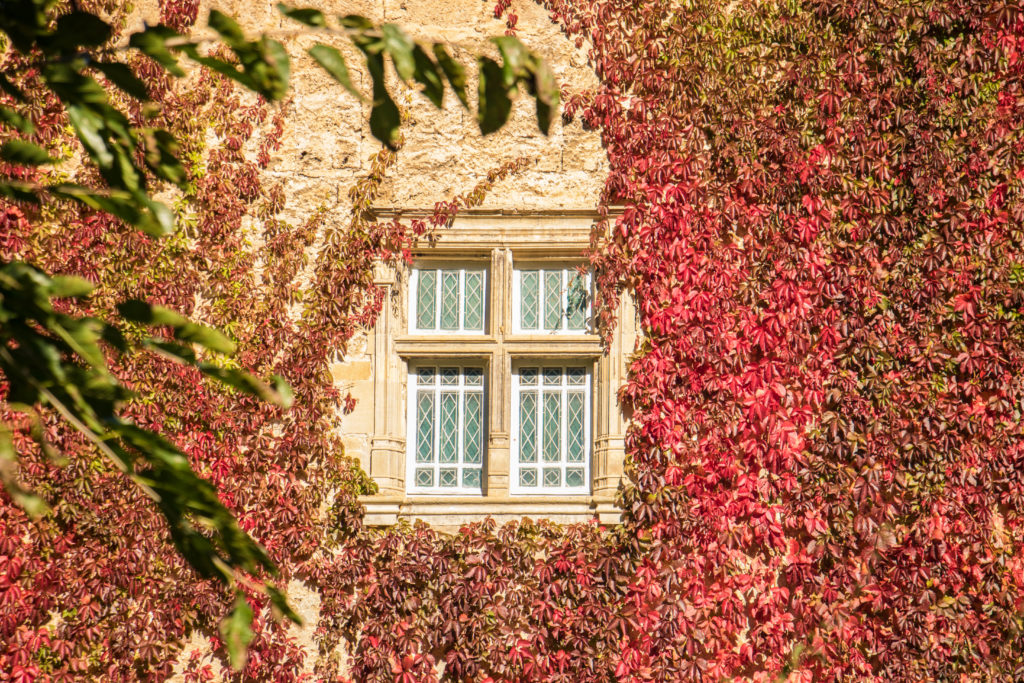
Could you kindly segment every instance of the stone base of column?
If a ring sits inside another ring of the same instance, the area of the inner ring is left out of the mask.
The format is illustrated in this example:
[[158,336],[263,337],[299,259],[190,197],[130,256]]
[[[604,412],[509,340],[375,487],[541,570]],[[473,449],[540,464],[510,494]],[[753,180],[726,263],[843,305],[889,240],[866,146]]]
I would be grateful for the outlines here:
[[386,496],[405,496],[405,469],[406,447],[405,440],[387,437],[375,437],[371,445],[370,468],[370,475],[378,485],[379,495]]

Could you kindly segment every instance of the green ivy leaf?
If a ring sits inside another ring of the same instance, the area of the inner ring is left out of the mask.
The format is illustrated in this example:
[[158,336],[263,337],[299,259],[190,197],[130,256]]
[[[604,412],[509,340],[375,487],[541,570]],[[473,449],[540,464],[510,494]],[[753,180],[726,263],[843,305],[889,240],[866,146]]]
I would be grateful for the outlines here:
[[308,51],[311,57],[333,78],[347,91],[361,101],[366,101],[366,98],[353,86],[347,66],[341,53],[336,49],[327,45],[317,44]]
[[15,129],[22,134],[28,135],[34,132],[35,128],[31,120],[11,108],[4,106],[0,106],[0,121]]
[[134,98],[141,101],[146,101],[150,99],[147,87],[143,81],[136,77],[132,69],[126,65],[116,62],[97,62],[92,64],[107,78],[125,93]]
[[14,182],[7,182],[5,183],[0,183],[0,196],[16,201],[21,201],[33,204],[40,204],[40,199],[34,186],[26,183]]
[[301,626],[304,622],[301,618],[290,606],[284,593],[273,585],[269,583],[265,583],[265,589],[271,603],[272,608],[279,618],[282,616],[288,619],[294,623]]
[[246,659],[248,645],[254,637],[251,627],[254,616],[253,610],[243,594],[239,590],[236,594],[236,599],[234,608],[220,624],[220,629],[228,654],[231,667],[236,671],[240,671],[244,666]]
[[80,298],[88,296],[94,289],[94,285],[89,281],[80,277],[68,275],[56,275],[51,279],[50,296],[58,298]]
[[419,45],[415,45],[412,53],[415,64],[414,79],[423,86],[423,94],[438,108],[442,108],[443,104],[444,88],[443,76],[437,65]]
[[127,320],[151,326],[167,326],[173,328],[175,339],[198,344],[212,351],[227,354],[235,353],[235,345],[219,331],[193,322],[179,313],[158,305],[153,305],[140,300],[128,300],[117,305],[118,312]]
[[350,14],[338,18],[343,27],[354,30],[369,31],[373,29],[374,27],[373,23],[368,19],[360,15]]
[[82,47],[96,47],[102,45],[110,39],[112,32],[110,25],[92,13],[76,10],[61,16],[57,20],[53,33],[39,41],[46,49],[67,50],[73,50]]
[[397,25],[387,23],[381,25],[380,29],[383,39],[384,48],[391,57],[397,74],[404,83],[412,79],[415,73],[416,67],[412,52],[415,45],[401,30]]
[[291,396],[285,396],[252,374],[241,370],[219,367],[209,363],[201,363],[196,366],[202,373],[244,393],[256,396],[267,402],[284,408],[291,407]]
[[166,42],[173,38],[179,38],[180,34],[165,26],[160,25],[148,27],[143,31],[132,34],[129,40],[129,45],[137,49],[158,63],[174,76],[183,77],[185,73],[172,53],[166,46]]
[[233,48],[244,47],[246,44],[245,36],[238,23],[231,17],[218,10],[214,9],[209,12],[207,24],[212,28],[220,35],[222,39],[228,46]]
[[438,65],[441,69],[459,100],[462,104],[464,108],[468,109],[469,105],[467,91],[467,77],[464,69],[448,54],[443,44],[435,43],[432,48],[435,57]]
[[50,506],[41,497],[22,487],[18,480],[17,455],[9,429],[4,425],[0,425],[0,478],[6,491],[13,501],[23,509],[28,516],[34,520],[38,520],[50,511]]
[[533,66],[534,72],[533,91],[536,101],[536,114],[539,128],[546,136],[549,132],[551,123],[560,101],[560,93],[554,75],[547,63],[536,59]]
[[312,28],[323,28],[327,26],[326,18],[322,12],[318,10],[310,8],[293,8],[279,2],[276,6],[279,12],[292,19],[300,22]]
[[178,147],[177,140],[169,133],[163,129],[151,128],[145,128],[140,131],[140,136],[144,145],[144,159],[148,168],[154,172],[158,177],[173,183],[181,188],[187,181],[187,174],[177,157]]
[[34,144],[22,140],[14,139],[6,141],[0,148],[0,158],[10,163],[33,166],[58,163],[58,159],[53,158],[42,148]]
[[517,38],[509,36],[498,36],[490,39],[498,48],[503,60],[502,69],[504,82],[507,89],[513,89],[519,81],[530,77],[533,71],[532,67],[534,59],[532,55]]
[[480,130],[485,135],[497,131],[507,120],[511,110],[511,101],[504,83],[504,75],[501,67],[492,59],[481,56],[478,60],[479,69],[478,110],[477,119]]
[[400,113],[386,88],[384,76],[383,55],[378,53],[365,52],[367,64],[373,83],[373,105],[370,117],[370,129],[375,138],[382,142],[390,149],[395,149],[399,139]]
[[112,191],[105,193],[73,184],[58,184],[47,189],[56,196],[78,201],[95,209],[105,211],[138,228],[147,234],[157,237],[169,234],[174,231],[174,217],[170,210],[163,204],[149,198],[141,193],[133,193],[122,191]]
[[282,43],[276,40],[264,39],[261,43],[265,61],[270,67],[266,83],[261,92],[274,101],[282,99],[287,93],[290,70],[290,62],[289,57]]

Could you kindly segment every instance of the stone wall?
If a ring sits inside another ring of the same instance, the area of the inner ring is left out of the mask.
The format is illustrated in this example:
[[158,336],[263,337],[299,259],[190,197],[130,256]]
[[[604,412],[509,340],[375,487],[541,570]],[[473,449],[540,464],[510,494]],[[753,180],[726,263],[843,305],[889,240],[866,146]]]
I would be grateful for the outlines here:
[[[391,92],[408,109],[411,119],[403,128],[406,142],[385,183],[378,205],[422,210],[471,190],[492,169],[522,156],[530,160],[526,170],[495,185],[481,208],[505,211],[594,210],[607,172],[607,163],[597,131],[584,131],[577,120],[566,125],[557,116],[547,137],[538,132],[532,101],[524,96],[515,103],[510,122],[499,132],[486,137],[479,135],[472,112],[465,111],[449,91],[443,111],[436,110],[426,99],[396,84]],[[368,133],[369,105],[358,102],[331,79],[304,53],[315,41],[335,44],[347,58],[354,82],[367,94],[370,86],[359,53],[345,40],[316,34],[281,16],[275,8],[276,0],[229,0],[201,3],[198,24],[203,27],[208,10],[214,7],[236,17],[248,33],[277,33],[292,57],[291,103],[280,150],[273,153],[265,179],[282,184],[286,197],[283,219],[298,225],[322,207],[334,226],[350,221],[349,189],[369,172],[369,160],[381,147]],[[361,14],[376,22],[395,22],[417,40],[447,42],[455,56],[473,73],[472,54],[498,55],[488,38],[504,34],[505,22],[493,17],[494,2],[477,0],[305,0],[294,5],[316,7],[330,15]],[[339,410],[337,427],[351,456],[358,457],[368,471],[373,426],[374,367],[372,333],[353,340],[347,358],[338,358],[331,371],[342,394],[350,392],[360,402],[354,412],[344,418]],[[544,10],[529,0],[513,0],[511,9],[518,15],[517,37],[550,64],[564,93],[571,94],[592,87],[597,79],[586,63],[585,49],[577,48],[550,22]],[[294,632],[299,641],[309,645],[310,665],[317,655],[308,636],[316,617],[317,596],[295,584],[288,591],[308,625]],[[160,22],[157,0],[144,0],[133,14],[128,30]],[[202,637],[196,635],[183,652],[184,659],[193,648],[206,649]],[[470,97],[475,99],[475,82],[470,83]]]
[[[418,94],[395,83],[392,94],[409,109],[410,120],[403,128],[406,142],[383,187],[378,205],[422,209],[471,190],[491,170],[522,156],[530,161],[527,169],[495,185],[481,207],[508,210],[594,209],[608,171],[598,131],[585,131],[577,120],[565,125],[557,116],[547,137],[538,131],[531,98],[521,97],[514,104],[512,116],[503,129],[486,137],[478,132],[473,113],[462,108],[450,90],[440,111]],[[209,9],[215,8],[234,16],[249,34],[275,33],[286,46],[292,61],[291,98],[281,149],[273,153],[265,177],[284,186],[286,200],[283,218],[298,225],[323,206],[334,225],[350,220],[349,189],[369,172],[369,161],[381,146],[368,132],[369,105],[356,100],[323,72],[305,52],[315,41],[333,44],[345,54],[355,83],[368,94],[370,82],[360,55],[347,40],[315,33],[280,15],[273,0],[221,0],[201,3],[198,26],[203,26]],[[445,41],[471,74],[475,74],[474,54],[499,55],[488,39],[505,33],[505,21],[493,18],[494,2],[478,0],[307,0],[294,5],[317,8],[329,15],[361,14],[376,22],[394,22],[422,42]],[[548,18],[545,10],[530,0],[515,0],[510,8],[518,15],[517,36],[550,64],[564,93],[576,93],[596,85],[596,77],[586,62],[586,49],[575,47]],[[371,350],[364,339],[355,339],[348,354],[333,367],[333,376],[343,394],[350,392],[359,403],[355,411],[337,422],[349,453],[366,463],[372,427]],[[146,0],[135,14],[130,30],[160,20],[156,1]],[[470,98],[475,100],[475,83],[470,83]]]

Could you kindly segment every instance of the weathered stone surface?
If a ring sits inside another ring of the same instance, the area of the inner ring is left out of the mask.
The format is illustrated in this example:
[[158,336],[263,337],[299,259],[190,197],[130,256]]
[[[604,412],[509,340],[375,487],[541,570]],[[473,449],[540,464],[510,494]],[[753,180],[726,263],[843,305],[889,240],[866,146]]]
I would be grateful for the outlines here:
[[[410,116],[403,130],[406,142],[384,184],[377,205],[421,209],[470,191],[493,169],[523,156],[531,162],[519,175],[496,183],[481,208],[510,211],[529,209],[594,209],[607,173],[607,162],[597,131],[584,131],[578,121],[565,124],[556,116],[549,137],[538,132],[533,102],[525,96],[516,101],[510,121],[501,131],[485,137],[479,134],[473,114],[463,109],[450,91],[440,112],[414,90],[398,85],[391,74],[392,92]],[[367,173],[369,160],[381,148],[368,131],[369,105],[356,100],[324,73],[305,52],[316,40],[333,43],[345,54],[354,82],[369,95],[369,80],[358,52],[346,40],[310,33],[298,24],[283,18],[275,8],[276,0],[208,0],[200,3],[200,26],[213,6],[235,17],[250,35],[269,31],[284,42],[292,59],[291,99],[280,149],[272,152],[265,180],[282,185],[286,198],[282,219],[299,226],[320,207],[327,208],[330,227],[346,226],[350,213],[348,190]],[[493,0],[304,0],[297,5],[319,8],[330,16],[358,13],[377,21],[396,22],[418,41],[444,41],[472,75],[477,71],[471,57],[476,54],[499,55],[487,38],[504,34],[506,23],[493,17]],[[339,407],[334,427],[346,449],[369,473],[375,421],[374,376],[380,366],[374,362],[375,336],[362,335],[351,342],[348,357],[332,364],[331,375],[342,396],[350,393],[359,402],[353,412],[345,416]],[[564,91],[579,92],[595,86],[597,77],[587,65],[585,47],[577,48],[550,22],[544,9],[530,0],[513,0],[511,9],[519,16],[517,36],[550,64]],[[311,638],[320,598],[303,586],[289,585],[290,600],[307,622],[292,632],[307,651],[310,667],[318,654]],[[142,0],[128,30],[159,22],[158,0]],[[194,648],[209,653],[209,641],[200,634],[193,634],[180,659],[182,665]],[[508,519],[537,510],[527,506],[507,512]],[[403,457],[385,449],[373,457],[385,460]],[[297,288],[309,283],[310,268],[298,276]],[[214,677],[220,681],[225,672],[217,664]],[[475,80],[470,83],[470,96],[475,107]],[[405,299],[399,295],[393,303],[402,309]],[[391,409],[404,410],[403,398]],[[394,375],[398,367],[384,368]],[[404,320],[401,309],[394,319]],[[463,521],[454,515],[449,522]]]

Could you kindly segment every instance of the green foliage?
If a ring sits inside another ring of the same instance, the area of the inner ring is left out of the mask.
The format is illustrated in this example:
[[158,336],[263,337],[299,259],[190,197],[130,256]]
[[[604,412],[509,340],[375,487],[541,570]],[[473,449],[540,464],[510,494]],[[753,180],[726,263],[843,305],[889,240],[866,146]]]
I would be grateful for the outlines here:
[[[140,426],[122,415],[124,404],[140,395],[121,384],[107,362],[149,351],[197,371],[236,391],[286,408],[293,402],[290,386],[277,374],[268,383],[226,362],[237,346],[220,331],[196,323],[170,309],[138,300],[116,302],[115,324],[79,312],[92,308],[92,284],[80,279],[51,276],[27,262],[0,262],[0,370],[6,383],[6,404],[40,424],[54,416],[72,428],[152,500],[162,513],[177,550],[202,577],[213,577],[226,584],[257,587],[278,612],[297,622],[282,593],[266,581],[253,583],[247,575],[273,576],[277,569],[265,550],[243,530],[212,484],[197,475],[184,452],[153,429]],[[0,179],[0,196],[42,209],[64,199],[109,214],[157,239],[176,232],[174,213],[151,193],[168,185],[190,192],[191,173],[180,161],[180,141],[165,128],[136,125],[119,103],[124,98],[147,115],[153,74],[144,80],[131,64],[111,59],[113,27],[94,13],[80,10],[59,13],[51,0],[17,0],[0,7],[0,26],[16,53],[0,75],[0,87],[15,103],[0,107],[0,122],[25,136],[36,133],[29,109],[44,102],[66,117],[100,182],[82,185],[27,169],[60,163],[64,155],[53,156],[43,144],[17,138],[5,140],[0,156],[12,171]],[[444,77],[450,82],[465,107],[465,76],[438,43],[431,48],[438,62],[394,25],[375,26],[361,17],[344,17],[336,30],[318,10],[279,7],[284,15],[309,27],[348,35],[365,56],[374,85],[370,129],[387,146],[397,146],[401,115],[385,85],[385,58],[389,58],[403,83],[416,82],[435,107],[443,105]],[[231,17],[212,9],[207,20],[232,55],[226,59],[166,26],[149,27],[128,37],[128,50],[148,56],[171,77],[184,77],[179,55],[275,102],[287,95],[290,66],[283,44],[266,34],[250,40]],[[0,424],[0,474],[10,496],[36,518],[49,512],[48,502],[19,483],[19,452],[9,430]],[[240,592],[233,612],[224,622],[223,636],[233,663],[240,666],[252,634],[253,610]],[[340,51],[318,44],[309,53],[343,87],[358,98]],[[531,55],[528,68],[506,68],[514,77],[501,82],[507,92],[545,67]],[[62,456],[48,441],[46,428],[31,429],[36,446],[58,463]],[[507,119],[508,108],[494,110],[480,104],[490,132]],[[30,94],[17,84],[29,70],[38,85]],[[95,78],[99,73],[120,92],[116,98]],[[173,341],[158,334],[168,330]]]

